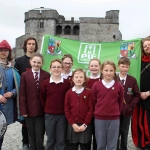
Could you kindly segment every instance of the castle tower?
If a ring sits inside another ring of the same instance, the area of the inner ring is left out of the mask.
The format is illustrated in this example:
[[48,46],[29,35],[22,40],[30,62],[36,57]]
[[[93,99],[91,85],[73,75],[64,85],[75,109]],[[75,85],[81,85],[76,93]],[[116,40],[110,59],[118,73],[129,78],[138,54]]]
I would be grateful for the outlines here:
[[55,35],[56,31],[55,25],[56,27],[56,21],[58,20],[59,16],[58,12],[56,10],[44,8],[42,7],[38,8],[37,8],[29,11],[25,13],[25,21],[24,19],[25,25],[25,34],[28,35],[36,37],[37,41],[38,39],[38,43],[40,42],[41,44],[41,39],[38,38],[40,37],[40,38],[44,35],[47,34]]
[[49,34],[58,36],[64,38],[86,42],[107,42],[118,41],[122,40],[122,36],[120,31],[119,30],[119,10],[111,10],[106,12],[106,14],[105,18],[83,17],[79,18],[79,20],[75,20],[72,16],[70,20],[65,20],[65,18],[63,15],[59,15],[57,11],[53,9],[41,7],[40,8],[36,8],[28,11],[29,12],[25,12],[25,17],[24,21],[25,25],[25,34],[17,38],[16,39],[16,46],[17,47],[13,48],[14,58],[16,58],[23,55],[24,53],[22,49],[22,47],[24,40],[30,36],[32,36],[36,38],[38,43],[39,48],[39,52],[41,47],[42,38],[45,34]]
[[81,17],[80,20],[80,29],[79,40],[81,41],[102,42],[109,42],[118,41],[122,40],[122,36],[120,31],[119,30],[119,10],[111,10],[106,12],[106,17],[104,18],[85,17]]

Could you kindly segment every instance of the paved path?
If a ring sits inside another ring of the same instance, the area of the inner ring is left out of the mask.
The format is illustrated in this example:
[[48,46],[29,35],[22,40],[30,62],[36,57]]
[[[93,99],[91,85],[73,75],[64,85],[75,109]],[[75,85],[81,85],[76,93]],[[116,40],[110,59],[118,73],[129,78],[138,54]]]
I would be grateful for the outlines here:
[[[3,142],[2,150],[22,150],[22,144],[21,139],[22,141],[21,130],[21,124],[17,122],[16,123],[9,125],[6,132],[4,139],[4,144]],[[133,144],[131,134],[131,132],[129,132],[128,145],[128,150],[136,150],[136,149]],[[46,141],[46,135],[45,137],[45,143]]]

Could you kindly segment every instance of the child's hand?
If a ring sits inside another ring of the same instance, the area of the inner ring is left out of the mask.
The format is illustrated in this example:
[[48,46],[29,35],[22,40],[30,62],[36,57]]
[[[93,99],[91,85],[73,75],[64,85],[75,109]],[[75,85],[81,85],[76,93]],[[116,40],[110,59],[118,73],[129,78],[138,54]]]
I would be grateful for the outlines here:
[[82,124],[79,128],[80,132],[81,132],[85,131],[86,127],[83,125]]
[[75,132],[80,132],[79,128],[80,128],[77,124],[73,124],[72,126]]
[[27,114],[21,116],[26,117],[27,117]]

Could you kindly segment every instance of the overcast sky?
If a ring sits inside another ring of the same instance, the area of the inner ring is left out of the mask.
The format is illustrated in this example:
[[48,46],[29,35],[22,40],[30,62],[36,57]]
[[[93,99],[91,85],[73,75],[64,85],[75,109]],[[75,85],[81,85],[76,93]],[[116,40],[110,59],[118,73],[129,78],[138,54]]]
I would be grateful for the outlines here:
[[24,17],[24,13],[32,9],[41,7],[55,9],[60,15],[64,15],[64,16],[67,20],[74,16],[75,20],[79,20],[79,17],[105,17],[106,11],[113,10],[118,10],[120,11],[119,16],[119,30],[120,30],[122,34],[123,40],[127,40],[141,37],[145,37],[149,35],[150,35],[150,0],[0,0],[0,40],[1,42],[4,38],[5,39],[9,42],[12,47],[15,47],[15,39],[20,36],[24,35],[25,31]]

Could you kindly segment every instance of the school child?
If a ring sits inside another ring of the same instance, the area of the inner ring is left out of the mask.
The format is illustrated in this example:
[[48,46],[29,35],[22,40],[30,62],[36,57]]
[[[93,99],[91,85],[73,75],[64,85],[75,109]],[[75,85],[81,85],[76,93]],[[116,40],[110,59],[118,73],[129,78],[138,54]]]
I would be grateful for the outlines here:
[[89,67],[88,67],[90,71],[90,73],[91,73],[89,78],[87,78],[86,83],[86,88],[92,89],[92,87],[95,82],[100,80],[100,68],[101,64],[99,59],[95,58],[91,59],[89,63]]
[[51,75],[50,79],[45,80],[42,84],[41,89],[40,95],[43,108],[44,108],[45,116],[45,121],[46,133],[47,137],[46,150],[64,150],[65,148],[66,136],[66,132],[67,122],[64,111],[64,106],[65,96],[66,92],[70,89],[70,82],[62,77],[61,78],[62,67],[63,69],[62,61],[59,59],[55,59],[51,61],[50,65],[50,69]]
[[83,150],[87,150],[89,149],[88,144],[89,141],[91,141],[92,132],[92,128],[91,121],[93,114],[93,104],[91,90],[84,88],[84,83],[86,79],[86,75],[83,69],[76,69],[73,73],[72,78],[74,85],[74,87],[69,90],[66,94],[65,99],[65,114],[68,121],[68,127],[67,138],[72,147],[71,150],[78,150],[78,146],[80,145],[80,149]]
[[[72,76],[72,70],[71,69],[73,65],[73,59],[71,54],[66,54],[62,57],[61,61],[62,60],[63,67],[61,75],[64,79],[66,79],[70,81],[71,87],[73,87]],[[68,140],[66,140],[66,150],[71,150],[72,149],[71,145],[70,145]]]
[[[91,59],[89,63],[89,67],[90,73],[91,73],[89,78],[87,78],[86,85],[85,83],[86,88],[92,89],[92,87],[95,82],[100,80],[100,68],[101,64],[99,59],[95,58],[94,58],[92,59]],[[92,129],[93,141],[93,145],[92,149],[95,150],[97,150],[97,146],[95,136],[95,131],[94,120],[94,116],[92,119]],[[89,143],[89,149],[91,150],[91,140]]]
[[43,62],[43,57],[42,55],[38,53],[34,53],[31,57],[30,59],[31,69],[23,73],[22,73],[21,77],[20,90],[19,96],[20,106],[20,113],[25,119],[28,131],[29,138],[30,150],[44,150],[44,146],[43,145],[45,129],[44,118],[44,112],[40,99],[40,89],[42,82],[46,79],[50,77],[50,74],[41,69]]
[[118,139],[118,145],[117,149],[119,150],[119,145],[120,147],[120,149],[127,150],[127,145],[128,133],[129,129],[130,121],[133,111],[133,110],[136,106],[136,105],[140,99],[140,93],[138,87],[137,82],[135,78],[127,74],[130,67],[130,60],[128,58],[124,57],[123,57],[119,59],[118,63],[118,67],[120,72],[119,73],[119,77],[120,81],[122,84],[124,88],[124,101],[122,110],[120,118],[120,130],[119,134],[120,140],[120,144]]
[[108,60],[108,61],[103,62],[101,66],[101,77],[100,75],[101,80],[94,83],[93,88],[92,86],[93,100],[95,107],[94,115],[95,117],[95,133],[97,145],[97,150],[107,149],[108,150],[116,150],[117,146],[117,142],[119,133],[119,118],[123,103],[123,88],[121,84],[117,81],[116,71],[116,67],[114,63],[113,62]]

